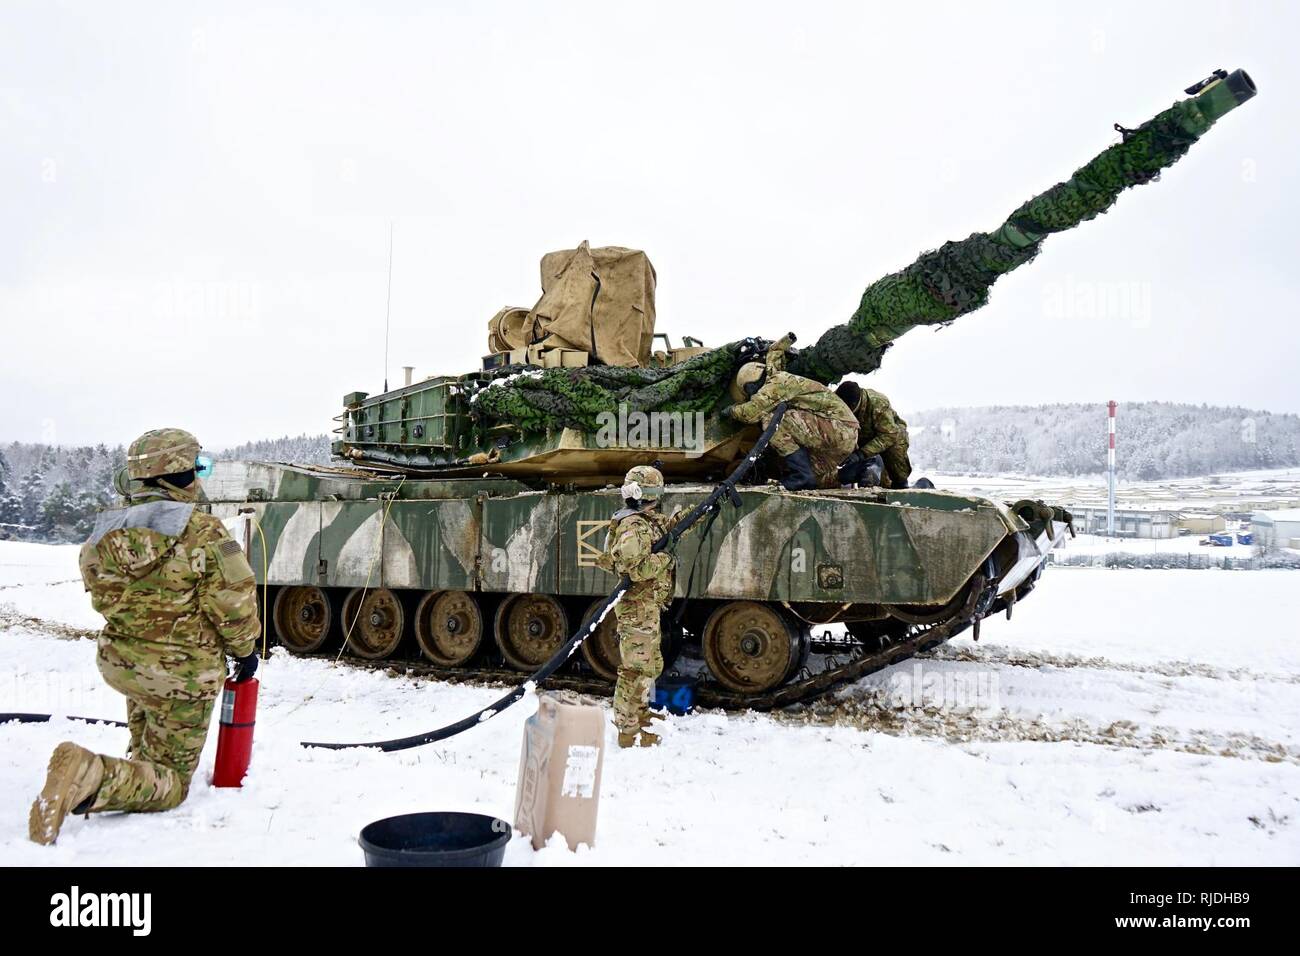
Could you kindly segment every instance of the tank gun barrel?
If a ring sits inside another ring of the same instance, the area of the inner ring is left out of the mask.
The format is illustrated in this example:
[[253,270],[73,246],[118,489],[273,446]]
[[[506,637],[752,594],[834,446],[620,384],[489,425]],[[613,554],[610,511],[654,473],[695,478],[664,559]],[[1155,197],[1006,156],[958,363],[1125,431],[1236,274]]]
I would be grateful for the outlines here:
[[850,373],[867,373],[879,367],[882,352],[896,339],[916,326],[945,324],[984,305],[995,279],[1034,259],[1047,235],[1070,229],[1108,210],[1124,189],[1152,181],[1164,169],[1176,162],[1219,118],[1253,97],[1257,89],[1248,74],[1240,69],[1230,73],[1219,70],[1185,90],[1190,95],[1131,131],[1115,124],[1123,138],[1083,166],[1069,178],[1022,204],[996,230],[949,243],[922,255],[906,269],[877,280],[864,291],[859,307],[847,323],[828,329],[814,345],[791,357],[791,370],[829,384]]

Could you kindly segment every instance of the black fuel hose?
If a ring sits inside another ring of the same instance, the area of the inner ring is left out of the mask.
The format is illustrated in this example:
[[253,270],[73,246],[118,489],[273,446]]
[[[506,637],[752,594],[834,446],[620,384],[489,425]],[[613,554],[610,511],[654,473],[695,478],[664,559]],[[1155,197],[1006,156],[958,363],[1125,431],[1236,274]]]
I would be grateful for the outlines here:
[[[552,675],[597,628],[600,622],[618,601],[631,584],[626,574],[597,610],[542,667],[525,681],[488,706],[458,721],[429,732],[391,740],[353,743],[301,742],[302,747],[338,750],[360,748],[371,748],[392,752],[415,748],[453,737],[492,718],[524,697],[530,686],[535,686]],[[787,405],[784,401],[773,408],[770,421],[748,453],[725,480],[721,483],[653,546],[653,552],[660,552],[673,547],[683,534],[700,518],[718,508],[724,496],[738,506],[741,500],[734,487],[750,470],[766,448],[786,411]]]
[[[51,714],[13,712],[15,713],[0,713],[0,724],[12,722],[25,723],[44,723],[53,719]],[[110,719],[76,716],[66,716],[65,719],[95,724],[103,724],[118,727],[128,727],[125,722]]]

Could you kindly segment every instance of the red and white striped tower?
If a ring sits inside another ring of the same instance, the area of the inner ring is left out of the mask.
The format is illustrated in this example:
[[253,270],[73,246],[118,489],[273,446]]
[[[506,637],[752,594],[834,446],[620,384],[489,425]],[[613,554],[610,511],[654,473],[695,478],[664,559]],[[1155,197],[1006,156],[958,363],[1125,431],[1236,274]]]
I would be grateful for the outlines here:
[[1115,501],[1116,479],[1116,416],[1117,402],[1111,399],[1108,403],[1108,456],[1107,460],[1108,486],[1107,535],[1113,537],[1115,530]]

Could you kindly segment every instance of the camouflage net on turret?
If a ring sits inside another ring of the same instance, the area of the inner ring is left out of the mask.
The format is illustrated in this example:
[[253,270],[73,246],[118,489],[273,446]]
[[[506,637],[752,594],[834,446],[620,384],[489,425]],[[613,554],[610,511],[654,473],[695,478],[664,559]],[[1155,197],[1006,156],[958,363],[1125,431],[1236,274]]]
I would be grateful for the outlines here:
[[625,404],[628,412],[675,412],[688,413],[711,410],[718,405],[740,363],[739,344],[730,344],[696,356],[684,362],[667,368],[651,368],[596,366],[525,371],[493,382],[472,397],[474,413],[489,420],[510,422],[526,432],[568,427],[594,432],[600,427],[599,416],[603,413],[618,414],[620,404]]
[[[945,324],[984,305],[997,278],[1034,259],[1047,235],[1069,229],[1106,211],[1126,188],[1153,181],[1163,169],[1180,159],[1218,117],[1255,94],[1248,78],[1238,71],[1215,90],[1181,101],[1134,130],[1121,130],[1123,139],[1077,170],[1072,177],[1024,203],[993,233],[977,233],[923,254],[904,270],[877,280],[865,290],[858,308],[848,322],[828,329],[812,347],[789,353],[788,370],[829,384],[851,373],[866,374],[879,367],[884,350],[899,337],[916,326]],[[568,425],[594,431],[595,416],[625,400],[633,411],[708,411],[720,401],[736,365],[736,344],[668,369],[631,369],[596,367],[550,370],[511,378],[478,395],[476,409],[488,418],[514,422],[529,431]]]

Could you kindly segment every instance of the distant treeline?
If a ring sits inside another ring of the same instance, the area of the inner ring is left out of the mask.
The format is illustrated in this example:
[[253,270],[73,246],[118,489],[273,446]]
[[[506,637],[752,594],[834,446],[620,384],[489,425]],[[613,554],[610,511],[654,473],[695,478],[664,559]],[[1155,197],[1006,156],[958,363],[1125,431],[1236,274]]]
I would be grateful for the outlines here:
[[330,462],[330,437],[324,434],[314,435],[304,435],[252,441],[219,452],[219,457],[234,460],[255,460],[307,464],[326,464]]
[[[1076,476],[1102,473],[1106,466],[1107,432],[1106,406],[1099,404],[1061,404],[1057,405],[935,409],[907,415],[913,464],[921,471],[1034,474],[1048,476]],[[1217,406],[1143,402],[1121,403],[1118,409],[1117,471],[1123,479],[1146,480],[1197,476],[1226,471],[1300,466],[1300,416]]]
[[[117,499],[113,477],[125,464],[125,447],[104,445],[71,447],[15,442],[0,447],[0,538],[58,542],[82,541],[89,534],[96,512]],[[252,442],[215,453],[217,458],[265,460],[322,464],[329,461],[329,440],[327,435],[301,436]]]

